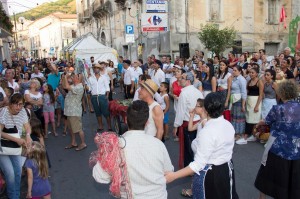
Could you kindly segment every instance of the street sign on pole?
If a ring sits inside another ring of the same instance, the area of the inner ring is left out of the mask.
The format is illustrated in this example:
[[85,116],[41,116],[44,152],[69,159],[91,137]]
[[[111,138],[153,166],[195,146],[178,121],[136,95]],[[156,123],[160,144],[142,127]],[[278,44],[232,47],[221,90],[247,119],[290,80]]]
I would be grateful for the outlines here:
[[126,25],[125,28],[125,42],[128,43],[133,43],[135,42],[134,31],[134,26],[132,25]]
[[168,2],[165,0],[147,0],[146,3],[146,12],[149,13],[164,13],[168,12]]
[[142,16],[141,20],[142,32],[163,32],[168,31],[168,14],[164,13],[143,13]]

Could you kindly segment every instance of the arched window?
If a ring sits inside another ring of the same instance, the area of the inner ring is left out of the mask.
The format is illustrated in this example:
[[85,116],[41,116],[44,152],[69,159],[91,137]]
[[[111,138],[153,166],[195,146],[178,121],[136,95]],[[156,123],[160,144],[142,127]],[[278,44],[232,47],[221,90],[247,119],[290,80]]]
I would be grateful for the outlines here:
[[101,41],[100,42],[104,45],[106,45],[106,36],[104,32],[102,32],[101,35],[100,39],[101,37]]

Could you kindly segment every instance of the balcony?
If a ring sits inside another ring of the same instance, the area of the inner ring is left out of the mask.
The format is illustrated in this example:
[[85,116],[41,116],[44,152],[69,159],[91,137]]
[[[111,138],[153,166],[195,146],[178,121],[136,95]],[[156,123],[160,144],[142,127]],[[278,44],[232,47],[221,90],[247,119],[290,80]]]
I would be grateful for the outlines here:
[[85,22],[83,13],[79,13],[78,15],[78,19],[79,23],[84,23]]
[[102,0],[97,0],[93,3],[92,8],[92,16],[96,18],[100,19],[104,17],[108,14],[112,12],[112,5],[110,1],[108,1],[104,3],[104,1]]
[[84,19],[90,19],[91,15],[90,13],[90,9],[88,8],[84,10]]

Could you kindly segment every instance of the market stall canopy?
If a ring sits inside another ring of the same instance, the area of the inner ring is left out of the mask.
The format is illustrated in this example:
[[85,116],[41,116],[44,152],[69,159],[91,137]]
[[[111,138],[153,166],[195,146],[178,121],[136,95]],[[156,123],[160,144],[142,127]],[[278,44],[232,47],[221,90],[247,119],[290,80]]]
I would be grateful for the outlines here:
[[64,50],[70,53],[75,53],[75,57],[81,59],[85,59],[89,64],[90,62],[90,57],[93,56],[95,61],[96,62],[101,61],[105,61],[110,60],[114,62],[114,66],[118,64],[117,55],[117,51],[114,49],[106,46],[101,43],[90,33],[86,35],[85,35],[80,38],[75,42],[74,42],[72,46],[68,46],[68,48]]

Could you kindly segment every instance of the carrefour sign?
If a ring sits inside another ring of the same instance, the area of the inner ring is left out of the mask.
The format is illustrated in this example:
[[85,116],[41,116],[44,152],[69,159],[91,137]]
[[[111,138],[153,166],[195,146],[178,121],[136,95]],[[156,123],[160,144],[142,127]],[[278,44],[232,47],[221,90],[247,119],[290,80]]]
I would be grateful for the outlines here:
[[142,32],[161,32],[168,31],[168,14],[164,13],[142,13],[141,23],[142,27]]
[[146,3],[146,12],[149,13],[166,13],[168,10],[168,2],[164,0],[147,0]]

